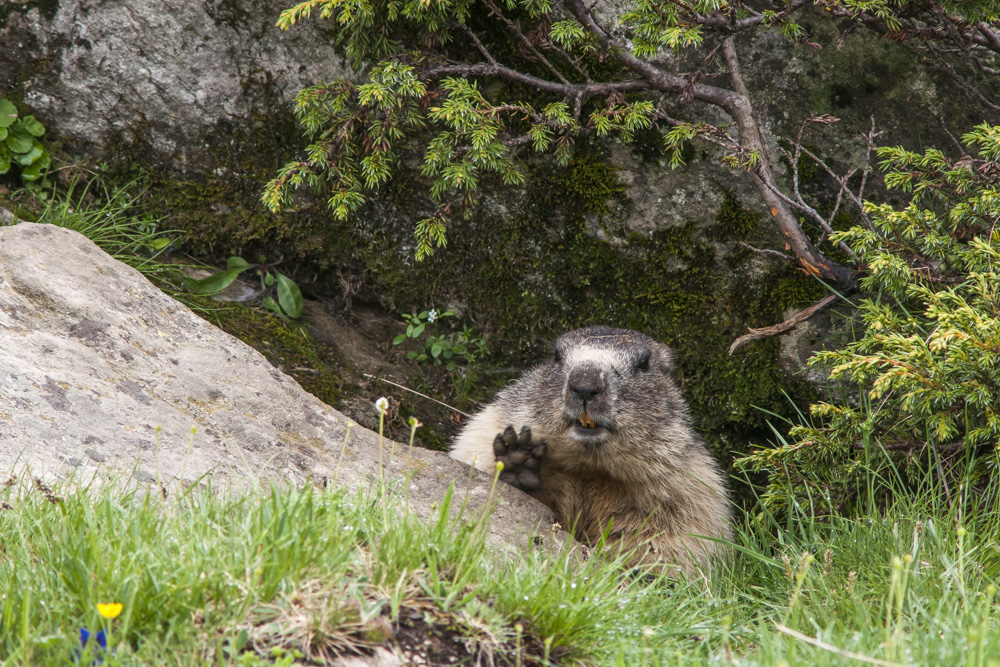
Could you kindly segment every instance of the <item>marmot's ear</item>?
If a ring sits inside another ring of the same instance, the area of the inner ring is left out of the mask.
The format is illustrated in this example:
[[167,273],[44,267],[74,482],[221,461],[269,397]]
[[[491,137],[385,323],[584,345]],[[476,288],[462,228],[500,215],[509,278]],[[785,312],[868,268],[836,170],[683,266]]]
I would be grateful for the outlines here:
[[674,356],[672,350],[668,347],[664,345],[660,345],[658,352],[658,366],[665,375],[672,377],[675,369]]

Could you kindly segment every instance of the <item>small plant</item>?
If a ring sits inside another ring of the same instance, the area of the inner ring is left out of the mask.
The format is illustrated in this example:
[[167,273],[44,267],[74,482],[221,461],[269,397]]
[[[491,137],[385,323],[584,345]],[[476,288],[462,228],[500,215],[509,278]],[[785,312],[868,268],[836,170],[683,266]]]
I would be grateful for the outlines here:
[[209,295],[217,294],[234,282],[239,275],[245,271],[254,269],[259,278],[263,292],[262,305],[267,309],[281,316],[286,316],[296,319],[302,315],[303,297],[297,284],[291,279],[275,269],[276,263],[251,264],[242,258],[234,256],[228,259],[227,268],[201,280],[190,280],[187,287],[196,294]]
[[[487,353],[484,338],[477,336],[467,325],[460,331],[438,335],[437,322],[442,319],[456,316],[452,310],[441,313],[434,309],[416,314],[402,314],[403,319],[407,322],[406,332],[395,337],[392,345],[399,346],[408,340],[418,341],[419,347],[407,351],[407,358],[422,363],[432,363],[436,365],[444,365],[447,371],[454,371],[460,362],[470,365]],[[432,333],[423,339],[428,324],[432,325]]]
[[21,178],[29,189],[38,189],[50,185],[45,175],[51,162],[51,156],[39,139],[45,132],[44,126],[31,115],[20,118],[14,103],[0,97],[0,175],[6,174],[14,164],[21,168]]

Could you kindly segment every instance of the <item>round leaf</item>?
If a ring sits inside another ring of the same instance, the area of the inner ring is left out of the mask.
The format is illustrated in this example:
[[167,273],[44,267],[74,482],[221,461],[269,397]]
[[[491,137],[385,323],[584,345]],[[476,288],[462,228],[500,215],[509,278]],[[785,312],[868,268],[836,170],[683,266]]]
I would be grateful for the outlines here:
[[21,125],[26,132],[35,137],[41,137],[45,132],[45,127],[32,116],[30,115],[25,117],[21,121]]
[[406,339],[406,338],[405,334],[401,334],[397,336],[396,336],[393,341],[393,345],[396,346],[402,344]]
[[5,154],[0,154],[0,175],[4,174],[8,172],[11,164],[9,156]]
[[37,180],[42,176],[40,163],[35,163],[24,168],[21,173],[22,180],[30,182]]
[[245,269],[250,266],[248,262],[241,257],[236,256],[228,257],[227,264],[227,269]]
[[39,142],[35,141],[31,149],[27,152],[17,156],[16,159],[20,165],[25,166],[30,165],[40,158],[41,158],[44,153],[44,148]]
[[29,152],[32,148],[35,140],[28,134],[19,130],[17,126],[10,128],[9,133],[6,139],[6,145],[11,152],[20,154]]
[[17,112],[15,106],[9,101],[5,99],[0,99],[0,128],[7,128],[15,122],[17,118]]

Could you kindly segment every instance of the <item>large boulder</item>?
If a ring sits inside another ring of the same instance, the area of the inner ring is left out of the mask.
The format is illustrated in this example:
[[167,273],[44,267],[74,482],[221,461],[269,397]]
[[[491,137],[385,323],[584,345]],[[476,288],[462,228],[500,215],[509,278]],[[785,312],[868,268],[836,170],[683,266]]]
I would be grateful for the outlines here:
[[[0,228],[0,475],[25,473],[45,479],[127,479],[130,474],[139,484],[192,484],[212,479],[213,485],[246,488],[262,483],[337,484],[355,488],[379,483],[383,464],[385,480],[408,479],[410,506],[427,517],[452,482],[473,509],[488,501],[492,479],[436,451],[412,451],[355,425],[348,435],[349,419],[312,396],[247,345],[211,325],[151,284],[137,271],[111,258],[83,235],[51,225],[22,223]],[[545,506],[507,486],[493,516],[492,541],[511,544],[531,528],[549,529],[554,520]]]

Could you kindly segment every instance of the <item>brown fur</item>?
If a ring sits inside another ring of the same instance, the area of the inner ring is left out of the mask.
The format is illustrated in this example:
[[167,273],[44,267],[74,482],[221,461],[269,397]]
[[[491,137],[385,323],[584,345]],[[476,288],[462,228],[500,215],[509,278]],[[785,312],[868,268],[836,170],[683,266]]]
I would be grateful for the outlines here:
[[673,361],[669,348],[638,332],[604,327],[589,327],[564,334],[556,342],[556,358],[531,370],[503,391],[465,426],[450,455],[487,472],[495,469],[494,441],[509,426],[530,428],[532,445],[545,441],[538,486],[537,463],[529,463],[525,485],[516,481],[517,470],[506,478],[551,508],[560,522],[582,541],[595,543],[612,521],[611,539],[629,547],[648,540],[648,548],[639,549],[638,561],[655,559],[689,568],[696,564],[710,568],[712,557],[720,552],[718,542],[693,537],[698,535],[729,539],[731,512],[723,475],[691,426],[686,404],[672,379]]

